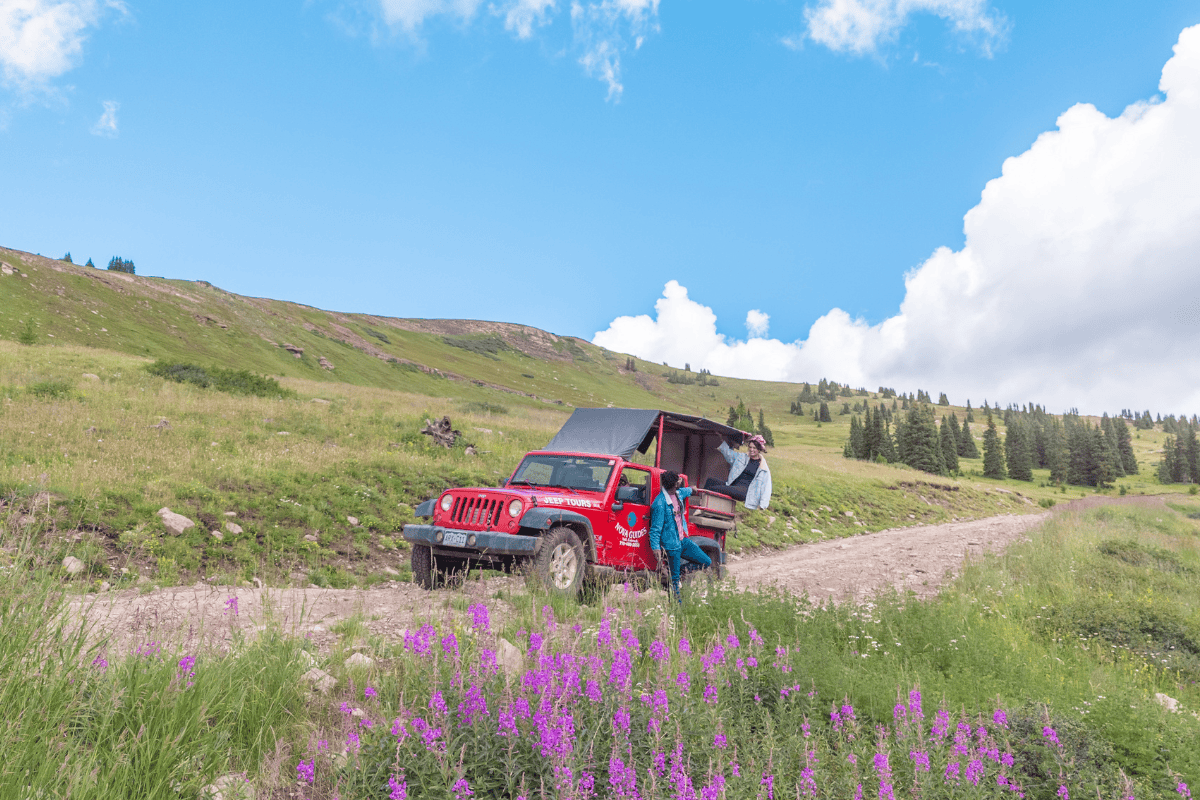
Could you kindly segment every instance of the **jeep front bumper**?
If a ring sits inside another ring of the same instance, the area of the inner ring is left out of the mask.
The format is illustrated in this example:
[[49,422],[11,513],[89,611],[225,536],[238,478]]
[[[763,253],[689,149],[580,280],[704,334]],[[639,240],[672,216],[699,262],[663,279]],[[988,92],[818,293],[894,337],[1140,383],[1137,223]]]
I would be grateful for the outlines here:
[[[475,554],[487,556],[532,556],[536,554],[542,541],[541,537],[511,534],[491,531],[473,531],[459,530],[433,525],[410,524],[403,527],[403,538],[408,542],[429,546],[443,553],[450,554],[460,553],[464,555]],[[460,538],[446,534],[459,534],[463,540],[474,542],[470,545],[464,544],[460,546],[449,544],[446,540]]]

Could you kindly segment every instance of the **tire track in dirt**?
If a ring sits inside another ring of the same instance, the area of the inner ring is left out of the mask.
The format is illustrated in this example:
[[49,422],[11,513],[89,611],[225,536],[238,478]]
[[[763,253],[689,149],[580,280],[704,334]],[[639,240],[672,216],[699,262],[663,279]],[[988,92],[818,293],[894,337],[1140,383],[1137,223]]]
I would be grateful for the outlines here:
[[1053,514],[1076,513],[1103,505],[1162,506],[1163,496],[1110,497],[1092,496],[1053,507],[1053,511],[1026,515],[1002,515],[977,520],[900,528],[799,546],[779,553],[749,557],[729,563],[728,572],[745,588],[776,586],[796,595],[806,594],[814,601],[864,601],[883,589],[912,590],[920,598],[931,597],[958,574],[967,559],[1001,551],[1009,545],[1026,538],[1027,532],[1039,526]]

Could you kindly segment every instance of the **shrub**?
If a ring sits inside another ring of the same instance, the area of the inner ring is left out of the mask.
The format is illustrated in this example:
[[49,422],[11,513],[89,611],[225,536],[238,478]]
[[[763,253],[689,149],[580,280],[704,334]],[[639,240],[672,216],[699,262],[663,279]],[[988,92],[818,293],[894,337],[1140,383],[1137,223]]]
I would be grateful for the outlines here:
[[37,334],[32,320],[28,320],[23,328],[18,335],[17,340],[20,344],[31,346],[37,343]]
[[365,332],[370,336],[377,339],[386,344],[391,344],[390,339],[382,332],[369,328],[365,328]]
[[231,370],[219,368],[206,368],[191,364],[158,361],[146,368],[151,374],[180,383],[188,383],[203,388],[214,388],[231,394],[262,397],[294,397],[295,393],[282,387],[275,378],[257,375],[246,370]]
[[30,394],[40,399],[62,399],[70,396],[72,385],[64,381],[44,381],[29,386],[27,390]]
[[483,336],[475,335],[453,336],[443,336],[443,342],[448,345],[490,358],[495,359],[498,353],[513,350],[499,335],[492,334]]

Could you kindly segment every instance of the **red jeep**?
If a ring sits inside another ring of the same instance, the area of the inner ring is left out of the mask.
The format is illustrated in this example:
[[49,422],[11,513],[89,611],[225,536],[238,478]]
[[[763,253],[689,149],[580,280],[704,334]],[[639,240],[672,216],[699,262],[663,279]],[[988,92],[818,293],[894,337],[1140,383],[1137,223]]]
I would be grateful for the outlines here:
[[[545,449],[528,453],[511,476],[497,488],[455,488],[420,504],[415,513],[430,523],[405,525],[403,536],[413,545],[412,566],[415,581],[425,589],[435,588],[448,577],[478,564],[499,569],[525,568],[528,576],[554,592],[575,596],[584,579],[654,574],[655,561],[649,545],[650,504],[660,491],[660,475],[667,470],[679,472],[685,484],[700,485],[711,476],[726,480],[729,467],[716,448],[723,440],[739,446],[750,434],[703,418],[656,410],[600,408],[578,408]],[[699,489],[687,500],[690,536],[710,556],[716,576],[723,574],[725,536],[734,526],[734,500]],[[656,443],[653,468],[631,462],[635,450],[646,453]]]

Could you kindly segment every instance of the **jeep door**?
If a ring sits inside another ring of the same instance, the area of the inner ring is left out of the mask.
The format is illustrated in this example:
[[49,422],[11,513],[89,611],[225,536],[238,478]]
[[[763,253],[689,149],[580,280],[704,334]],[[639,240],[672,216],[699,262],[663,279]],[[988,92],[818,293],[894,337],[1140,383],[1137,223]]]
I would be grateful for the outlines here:
[[653,485],[650,468],[625,463],[619,476],[610,518],[613,524],[614,534],[610,541],[606,561],[612,566],[639,569],[654,565],[648,542],[648,537]]

